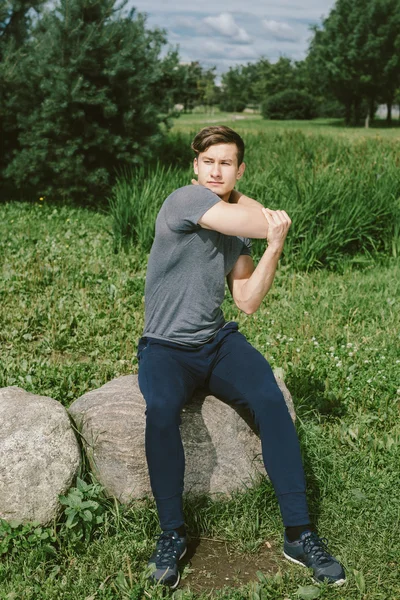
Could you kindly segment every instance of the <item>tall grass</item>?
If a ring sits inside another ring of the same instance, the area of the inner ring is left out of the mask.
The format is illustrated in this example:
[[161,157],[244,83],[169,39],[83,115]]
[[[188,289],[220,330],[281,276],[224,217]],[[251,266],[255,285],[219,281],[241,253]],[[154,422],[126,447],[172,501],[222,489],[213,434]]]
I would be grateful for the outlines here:
[[125,248],[132,242],[147,253],[150,249],[154,236],[156,216],[165,198],[175,189],[190,182],[190,171],[172,167],[165,167],[158,163],[155,168],[150,171],[142,167],[135,171],[127,172],[119,177],[109,199],[109,207],[112,218],[112,228],[114,243],[114,251]]
[[[366,262],[377,256],[398,256],[400,252],[400,196],[399,159],[395,142],[390,140],[374,139],[353,141],[289,130],[289,131],[245,135],[247,170],[237,189],[273,209],[286,209],[293,222],[285,247],[284,262],[300,270],[307,270],[323,266],[335,269],[341,268],[343,261]],[[146,173],[143,169],[119,178],[110,200],[115,247],[133,242],[149,252],[153,241],[155,219],[163,201],[174,189],[190,183],[191,167],[174,166],[174,143],[178,165],[182,164],[182,157],[193,136],[181,134],[171,139],[164,160],[170,163],[169,168],[160,166]],[[253,245],[255,258],[259,259],[265,248],[265,242],[256,239]]]

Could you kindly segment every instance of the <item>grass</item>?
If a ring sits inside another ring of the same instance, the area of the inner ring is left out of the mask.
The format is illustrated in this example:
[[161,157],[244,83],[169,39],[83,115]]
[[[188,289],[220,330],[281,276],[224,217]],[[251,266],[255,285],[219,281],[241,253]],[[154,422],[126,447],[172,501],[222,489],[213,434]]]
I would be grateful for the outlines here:
[[[370,261],[360,271],[347,262],[339,272],[324,269],[301,273],[289,264],[281,264],[273,287],[258,312],[250,316],[240,313],[227,293],[223,308],[226,320],[236,320],[249,341],[267,357],[273,367],[283,367],[287,384],[294,397],[298,418],[297,424],[306,469],[310,507],[321,533],[329,538],[331,549],[347,567],[348,583],[339,590],[320,588],[319,598],[352,600],[393,599],[400,597],[399,558],[399,498],[400,430],[398,416],[400,405],[399,304],[400,270],[397,258],[391,256],[383,264]],[[137,372],[136,346],[143,329],[147,252],[134,244],[124,252],[115,253],[112,216],[83,209],[49,206],[39,201],[34,204],[0,204],[0,387],[18,385],[33,393],[49,395],[68,407],[75,398],[117,376]],[[7,553],[0,559],[0,598],[24,600],[78,598],[82,600],[160,598],[160,592],[144,585],[142,573],[158,530],[154,503],[150,500],[128,508],[109,503],[93,536],[76,547],[67,535],[60,538],[55,554],[47,554],[35,538],[13,554]],[[208,497],[186,500],[186,516],[190,534],[228,539],[239,552],[256,553],[267,538],[280,554],[282,530],[277,504],[268,481],[227,501],[213,502]],[[275,599],[308,597],[309,576],[305,569],[277,560],[278,577],[264,577],[239,589],[229,588],[208,595],[176,590],[174,598]]]
[[214,124],[221,124],[226,125],[244,134],[265,132],[265,133],[289,131],[295,129],[300,130],[307,134],[320,134],[353,140],[364,138],[370,138],[400,139],[400,132],[399,121],[393,120],[393,127],[387,127],[386,122],[378,119],[369,128],[361,127],[346,127],[341,119],[325,118],[320,118],[309,121],[298,120],[282,121],[267,120],[262,118],[261,114],[247,113],[225,113],[215,109],[213,113],[201,112],[195,112],[188,114],[181,114],[174,122],[173,132],[186,133],[196,132],[202,127]]

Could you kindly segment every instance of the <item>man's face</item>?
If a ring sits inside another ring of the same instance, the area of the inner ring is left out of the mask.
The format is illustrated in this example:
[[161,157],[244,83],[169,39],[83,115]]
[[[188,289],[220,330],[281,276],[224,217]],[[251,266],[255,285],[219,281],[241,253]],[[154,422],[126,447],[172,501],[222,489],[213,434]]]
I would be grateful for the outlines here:
[[194,171],[198,178],[198,183],[213,191],[225,201],[229,201],[229,196],[234,187],[236,182],[243,174],[245,168],[245,164],[238,165],[237,154],[237,146],[233,143],[221,143],[209,147],[205,152],[199,153],[198,158],[194,158]]

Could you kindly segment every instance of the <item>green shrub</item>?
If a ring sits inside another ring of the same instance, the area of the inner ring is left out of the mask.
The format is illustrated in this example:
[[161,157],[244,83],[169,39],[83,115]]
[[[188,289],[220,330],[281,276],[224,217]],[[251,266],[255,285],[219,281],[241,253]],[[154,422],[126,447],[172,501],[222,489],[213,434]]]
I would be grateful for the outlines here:
[[232,99],[234,98],[224,97],[220,103],[219,107],[222,112],[243,112],[246,107],[246,103],[244,101],[238,100]]
[[167,122],[172,102],[174,67],[179,59],[172,51],[162,60],[159,55],[167,39],[160,30],[148,30],[145,25],[145,18],[131,9],[127,15],[111,0],[72,0],[68,2],[58,0],[57,4],[38,19],[23,53],[19,56],[9,56],[14,68],[9,68],[3,84],[13,90],[7,105],[7,111],[14,113],[17,120],[19,145],[14,151],[2,173],[6,183],[13,184],[16,191],[26,190],[25,198],[34,194],[58,201],[76,199],[82,204],[98,204],[109,192],[115,180],[117,168],[137,166],[152,159],[163,135],[161,124]]
[[278,120],[307,120],[315,118],[317,111],[317,104],[315,98],[306,92],[299,90],[286,90],[270,97],[262,103],[261,111],[264,118]]

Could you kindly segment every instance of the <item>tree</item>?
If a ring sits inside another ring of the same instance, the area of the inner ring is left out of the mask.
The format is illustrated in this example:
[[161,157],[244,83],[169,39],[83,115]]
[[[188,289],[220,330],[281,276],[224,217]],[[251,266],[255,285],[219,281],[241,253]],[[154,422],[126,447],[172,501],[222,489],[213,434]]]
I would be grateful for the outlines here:
[[315,81],[319,86],[335,95],[345,106],[347,123],[357,123],[360,117],[361,108],[364,99],[368,101],[370,117],[373,117],[377,98],[383,96],[390,107],[393,102],[395,91],[399,84],[400,14],[400,0],[338,0],[329,15],[323,22],[321,28],[314,26],[314,36],[311,42],[308,58],[310,66],[315,75]]
[[0,0],[0,175],[18,147],[18,129],[16,113],[8,108],[13,92],[9,79],[9,74],[13,69],[29,36],[34,14],[39,14],[45,0]]
[[122,12],[127,0],[116,8],[114,0],[59,0],[58,4],[38,20],[19,60],[8,77],[14,93],[8,108],[17,114],[19,133],[19,150],[4,171],[4,175],[20,189],[27,189],[58,198],[78,198],[82,201],[94,201],[108,193],[114,181],[117,170],[138,164],[150,158],[161,137],[160,124],[167,121],[173,99],[166,85],[167,73],[177,68],[177,54],[170,51],[164,59],[160,58],[161,49],[166,43],[164,32],[158,29],[147,30],[145,17],[132,9],[125,17]]
[[177,68],[176,79],[176,83],[174,87],[174,100],[176,104],[182,104],[185,113],[192,110],[196,106],[204,104],[209,107],[217,103],[219,98],[217,85],[215,85],[216,67],[208,69],[203,68],[197,60],[190,63],[181,63]]
[[221,90],[221,97],[220,108],[225,111],[232,112],[242,112],[248,103],[249,97],[249,92],[246,72],[244,66],[239,66],[237,67],[230,67],[228,71],[222,75],[221,79],[222,83]]
[[362,37],[359,33],[359,24],[362,13],[361,6],[364,0],[337,0],[336,4],[322,24],[321,28],[313,26],[314,36],[310,45],[310,49],[308,58],[311,68],[315,75],[317,85],[323,89],[332,93],[345,107],[347,123],[357,120],[362,98],[362,90],[360,78],[361,58],[360,53],[363,43]]
[[373,5],[373,10],[371,16],[371,24],[373,28],[372,42],[370,50],[371,63],[374,65],[374,73],[376,74],[377,88],[377,94],[373,96],[373,100],[378,99],[387,104],[388,110],[387,119],[389,126],[391,123],[391,112],[392,106],[395,100],[397,90],[400,85],[400,0],[377,0]]
[[215,85],[216,71],[216,66],[206,70],[203,70],[200,78],[197,83],[197,86],[199,94],[199,103],[205,105],[211,111],[211,107],[218,103],[220,99],[220,92],[219,88]]

